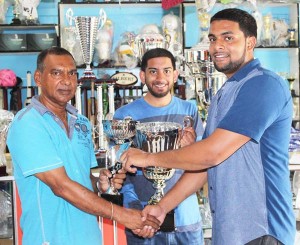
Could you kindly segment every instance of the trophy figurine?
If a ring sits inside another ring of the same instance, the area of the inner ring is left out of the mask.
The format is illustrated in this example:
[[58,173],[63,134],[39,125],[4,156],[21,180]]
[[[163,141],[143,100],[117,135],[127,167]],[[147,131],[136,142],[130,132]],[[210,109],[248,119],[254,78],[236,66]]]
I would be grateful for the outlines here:
[[[144,151],[154,153],[162,151],[169,150],[177,149],[179,146],[180,137],[179,130],[182,126],[180,124],[172,122],[146,122],[137,124],[136,129],[136,135],[135,139],[138,148]],[[151,205],[156,204],[161,200],[164,195],[164,189],[166,185],[166,181],[170,179],[175,173],[175,169],[171,168],[167,168],[150,166],[142,169],[144,176],[149,180],[153,182],[153,187],[155,190],[155,192],[147,203]],[[165,220],[161,226],[160,230],[165,231],[174,231],[175,227],[174,222],[174,212],[173,210],[167,214]]]
[[[0,167],[1,171],[0,172],[2,176],[2,174],[6,175],[6,160],[5,156],[6,140],[7,134],[9,127],[9,126],[12,121],[14,117],[14,115],[12,112],[0,109],[0,151]],[[4,169],[4,171],[1,170]]]
[[37,8],[40,2],[40,0],[21,0],[22,8],[22,15],[24,18],[24,20],[22,22],[27,25],[35,25],[39,24]]
[[203,50],[208,50],[209,44],[208,34],[209,28],[209,23],[211,16],[208,12],[212,9],[216,2],[216,0],[196,0],[195,3],[197,12],[197,16],[199,21],[199,30],[200,34],[199,43],[194,46],[195,49],[199,50],[199,49]]
[[22,7],[22,3],[21,5],[20,0],[14,0],[13,9],[13,16],[15,17],[13,17],[11,25],[21,25],[20,14],[21,16]]

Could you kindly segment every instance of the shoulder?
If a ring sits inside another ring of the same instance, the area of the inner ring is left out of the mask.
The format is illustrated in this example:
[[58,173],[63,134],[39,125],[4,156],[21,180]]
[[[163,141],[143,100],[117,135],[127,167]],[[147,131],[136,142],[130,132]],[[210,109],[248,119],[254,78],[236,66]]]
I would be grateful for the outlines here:
[[124,105],[116,110],[114,115],[114,119],[120,120],[125,118],[124,117],[130,116],[134,115],[136,110],[143,110],[144,107],[145,109],[146,104],[143,98],[138,98],[140,99],[135,100],[132,102],[128,104]]
[[185,100],[179,98],[174,96],[172,100],[172,104],[170,105],[175,106],[178,108],[181,108],[187,111],[188,112],[197,112],[197,108],[195,103],[191,101]]
[[250,93],[256,94],[257,96],[261,95],[264,97],[273,97],[275,100],[277,96],[283,97],[281,98],[289,99],[290,95],[289,87],[288,86],[288,82],[283,79],[282,77],[270,70],[260,67],[260,71],[259,75],[251,77],[243,86],[241,89]]

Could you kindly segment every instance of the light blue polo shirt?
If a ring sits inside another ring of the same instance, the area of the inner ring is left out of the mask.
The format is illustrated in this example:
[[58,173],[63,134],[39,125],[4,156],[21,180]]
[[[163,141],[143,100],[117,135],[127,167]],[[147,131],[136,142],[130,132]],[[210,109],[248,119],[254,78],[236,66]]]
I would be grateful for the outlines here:
[[97,165],[96,159],[94,154],[90,123],[86,117],[78,114],[73,106],[67,104],[68,117],[70,136],[68,137],[59,119],[49,111],[34,97],[31,104],[27,107],[18,112],[9,130],[7,141],[14,165],[14,175],[19,191],[22,206],[21,227],[23,231],[23,245],[42,245],[43,242],[48,242],[52,245],[64,245],[68,244],[77,245],[87,244],[88,245],[98,245],[102,243],[101,234],[98,225],[96,216],[85,213],[63,199],[55,195],[50,188],[33,175],[60,167],[64,167],[69,178],[91,190],[92,188],[90,177],[90,168]]
[[288,167],[288,150],[292,116],[292,100],[287,82],[274,73],[262,68],[257,58],[243,67],[227,81],[214,98],[209,109],[209,115],[204,138],[211,134],[217,127],[248,136],[252,139],[221,164],[208,170],[209,196],[213,220],[213,245],[241,245],[261,236],[270,235],[288,245],[294,244],[295,230],[295,219],[292,207],[292,195],[289,177],[290,173]]

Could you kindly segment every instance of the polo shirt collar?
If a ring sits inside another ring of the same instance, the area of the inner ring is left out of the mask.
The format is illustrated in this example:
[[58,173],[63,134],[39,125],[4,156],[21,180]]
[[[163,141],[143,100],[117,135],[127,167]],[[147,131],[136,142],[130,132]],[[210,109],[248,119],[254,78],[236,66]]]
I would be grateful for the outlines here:
[[259,60],[258,59],[254,59],[245,65],[234,74],[231,78],[227,80],[228,82],[233,81],[239,81],[246,77],[250,72],[253,72],[253,70],[261,66],[261,64]]
[[[31,105],[42,115],[50,111],[49,110],[49,109],[44,106],[39,100],[39,95],[34,95],[36,96],[32,97]],[[78,110],[73,106],[71,104],[67,103],[66,107],[66,111],[72,115],[76,116],[78,112]]]

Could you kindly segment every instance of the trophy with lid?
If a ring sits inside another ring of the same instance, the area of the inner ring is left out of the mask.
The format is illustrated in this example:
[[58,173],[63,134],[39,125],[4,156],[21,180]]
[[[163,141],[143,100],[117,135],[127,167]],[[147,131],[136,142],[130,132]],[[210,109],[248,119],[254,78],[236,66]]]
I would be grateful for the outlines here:
[[[181,137],[180,130],[182,127],[179,123],[169,122],[146,122],[137,124],[136,129],[136,134],[135,138],[136,142],[138,148],[144,151],[154,153],[163,151],[170,150],[178,149],[180,145],[180,141]],[[176,169],[150,166],[142,169],[144,176],[149,180],[153,182],[153,188],[155,189],[155,193],[153,194],[148,202],[149,205],[155,205],[163,198],[164,194],[164,189],[166,185],[166,181],[173,177]],[[174,209],[167,214],[165,219],[163,223],[160,228],[161,231],[165,231],[169,232],[175,230],[174,213]],[[184,127],[192,126],[193,122],[192,118],[187,115],[184,119]]]

